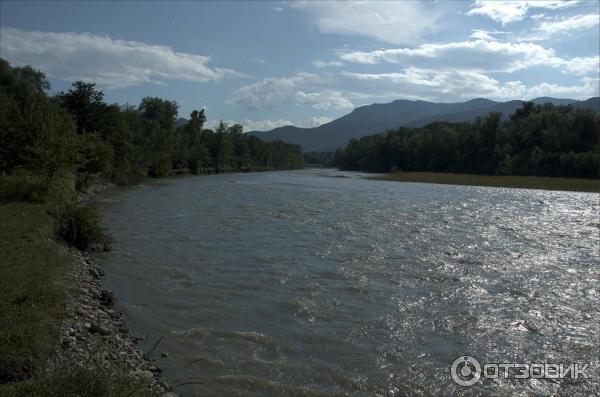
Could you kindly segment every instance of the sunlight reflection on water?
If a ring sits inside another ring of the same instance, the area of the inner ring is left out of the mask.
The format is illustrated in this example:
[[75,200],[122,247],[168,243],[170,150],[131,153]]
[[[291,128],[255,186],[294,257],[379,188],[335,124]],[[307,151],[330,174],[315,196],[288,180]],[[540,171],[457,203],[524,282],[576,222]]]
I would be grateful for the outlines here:
[[[104,222],[115,241],[113,253],[99,255],[107,271],[106,284],[115,291],[133,332],[140,335],[166,336],[159,349],[171,353],[158,361],[171,384],[190,383],[177,389],[186,395],[370,395],[523,393],[599,394],[600,320],[600,198],[598,194],[369,181],[356,174],[319,170],[183,178],[117,192],[104,204]],[[451,382],[449,368],[455,357],[468,353],[483,362],[591,362],[592,379],[573,382],[503,379],[463,389]]]

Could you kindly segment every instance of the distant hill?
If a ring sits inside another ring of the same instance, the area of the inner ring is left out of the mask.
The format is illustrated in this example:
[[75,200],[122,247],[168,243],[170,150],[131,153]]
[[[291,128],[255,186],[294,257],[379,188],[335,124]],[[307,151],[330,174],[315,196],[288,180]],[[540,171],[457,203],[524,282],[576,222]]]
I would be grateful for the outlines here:
[[181,118],[178,118],[175,123],[175,127],[177,128],[185,126],[189,121],[188,119],[179,117]]
[[[445,121],[454,122],[471,121],[478,117],[486,115],[490,112],[501,112],[505,118],[522,106],[523,101],[519,100],[504,102],[498,102],[487,99],[479,98],[458,103],[436,103],[424,101],[398,100],[384,104],[375,104],[358,107],[348,114],[330,122],[314,128],[303,128],[292,126],[282,126],[266,132],[252,131],[250,133],[264,140],[278,140],[301,145],[304,151],[321,151],[332,150],[345,146],[350,139],[383,132],[389,129],[395,129],[402,126],[411,127],[421,127],[435,121]],[[596,97],[583,101],[546,97],[542,97],[531,100],[539,104],[550,102],[556,105],[570,105],[580,108],[590,108],[600,111],[600,98]]]

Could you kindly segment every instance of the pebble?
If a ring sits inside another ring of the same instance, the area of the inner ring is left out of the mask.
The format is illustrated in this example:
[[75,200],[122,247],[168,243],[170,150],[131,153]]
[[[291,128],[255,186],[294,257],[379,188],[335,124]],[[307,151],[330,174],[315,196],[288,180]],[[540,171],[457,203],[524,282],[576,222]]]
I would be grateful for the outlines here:
[[91,324],[90,331],[92,333],[94,333],[102,335],[109,335],[110,333],[110,331],[105,327],[101,325],[94,323],[95,324]]
[[[148,383],[148,392],[161,397],[173,396],[171,385],[158,377],[162,370],[143,358],[137,346],[139,340],[130,334],[122,314],[108,307],[114,302],[113,292],[101,288],[100,277],[104,274],[91,260],[78,251],[64,248],[73,254],[76,260],[71,280],[72,286],[66,309],[67,316],[62,322],[60,343],[56,348],[48,366],[48,371],[61,373],[77,368],[113,368],[118,371],[126,368],[142,380]],[[162,353],[160,357],[166,357],[169,353]]]
[[94,268],[92,267],[88,269],[89,272],[94,278],[99,279],[100,277],[100,273]]
[[172,392],[173,390],[171,386],[167,383],[161,380],[158,381],[158,382],[163,389],[168,392]]
[[153,380],[154,378],[154,374],[151,372],[147,370],[139,370],[134,372],[134,376],[136,376],[146,380]]

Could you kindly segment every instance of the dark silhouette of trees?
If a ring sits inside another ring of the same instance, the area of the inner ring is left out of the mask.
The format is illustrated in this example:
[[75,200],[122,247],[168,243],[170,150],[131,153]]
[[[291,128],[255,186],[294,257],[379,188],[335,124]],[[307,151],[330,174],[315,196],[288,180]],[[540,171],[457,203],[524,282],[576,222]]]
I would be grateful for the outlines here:
[[375,172],[387,172],[391,170],[447,172],[483,174],[552,176],[589,178],[598,178],[600,164],[599,143],[600,119],[598,113],[588,109],[577,109],[570,106],[555,106],[550,103],[539,105],[527,102],[503,123],[500,113],[491,113],[470,123],[457,123],[437,122],[418,129],[402,128],[382,134],[351,140],[347,146],[335,152],[335,163],[342,169]]
[[279,142],[265,142],[243,133],[242,126],[237,124],[231,126],[221,123],[215,131],[204,129],[206,118],[203,110],[193,111],[188,122],[176,129],[178,106],[176,102],[153,97],[143,98],[138,108],[104,103],[104,93],[96,88],[95,84],[78,81],[68,90],[49,98],[47,92],[50,86],[43,73],[30,67],[14,68],[0,58],[0,174],[31,173],[41,177],[49,185],[58,176],[72,178],[80,189],[97,180],[110,180],[118,184],[132,184],[147,176],[163,177],[172,174],[172,169],[188,173],[206,173],[242,170],[262,170],[298,168],[304,166],[300,147]]

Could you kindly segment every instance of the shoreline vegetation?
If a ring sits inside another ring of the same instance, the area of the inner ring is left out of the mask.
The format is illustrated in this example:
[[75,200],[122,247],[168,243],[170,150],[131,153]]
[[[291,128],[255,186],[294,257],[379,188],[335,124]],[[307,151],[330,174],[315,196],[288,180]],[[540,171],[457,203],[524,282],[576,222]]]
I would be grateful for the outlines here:
[[378,181],[409,182],[469,186],[497,187],[514,188],[568,191],[587,192],[600,192],[600,179],[569,178],[526,176],[480,175],[448,173],[422,172],[395,172],[384,175],[380,175],[367,178]]
[[[534,186],[542,186],[546,184],[534,182],[536,177],[595,179],[600,178],[600,109],[582,109],[571,106],[555,106],[550,103],[536,105],[532,102],[525,102],[522,107],[506,118],[500,113],[491,113],[472,122],[435,122],[421,128],[401,128],[383,133],[351,140],[346,147],[335,152],[333,161],[341,170],[382,173],[407,172],[443,173],[510,177],[505,181],[527,181]],[[459,182],[475,178],[471,176],[463,178],[452,177]],[[555,186],[570,186],[561,182]]]

